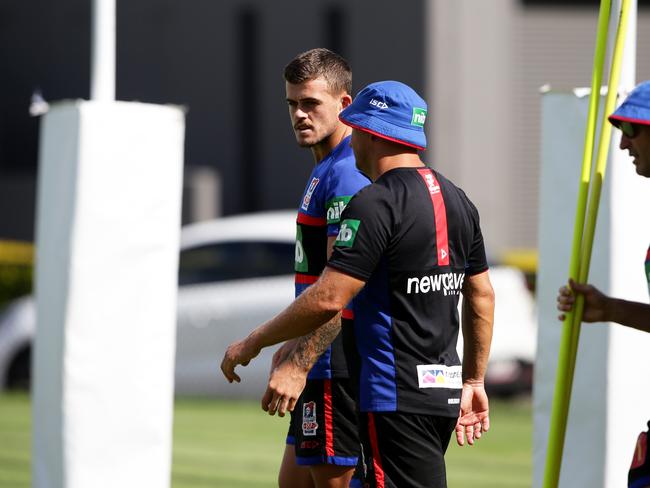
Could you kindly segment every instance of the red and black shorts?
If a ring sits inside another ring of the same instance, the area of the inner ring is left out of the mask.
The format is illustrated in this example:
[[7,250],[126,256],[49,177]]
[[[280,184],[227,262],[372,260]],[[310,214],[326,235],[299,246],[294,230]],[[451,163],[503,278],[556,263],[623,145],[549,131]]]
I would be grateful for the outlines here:
[[360,433],[366,468],[366,486],[370,488],[447,488],[444,456],[456,424],[456,418],[395,412],[361,413]]
[[309,380],[291,415],[291,421],[286,443],[295,446],[297,464],[305,465],[332,464],[342,466],[357,466],[360,448],[357,424],[357,416],[353,393],[348,379],[325,379],[321,380]]

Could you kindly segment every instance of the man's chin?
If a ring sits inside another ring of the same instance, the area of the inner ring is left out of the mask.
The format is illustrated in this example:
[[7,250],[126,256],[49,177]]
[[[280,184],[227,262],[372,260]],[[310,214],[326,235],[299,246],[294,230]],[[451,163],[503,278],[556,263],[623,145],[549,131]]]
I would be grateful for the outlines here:
[[638,175],[648,178],[650,178],[650,168],[647,167],[643,165],[636,165],[636,171]]
[[317,144],[319,142],[317,141],[316,141],[312,138],[304,138],[296,137],[296,141],[300,148],[310,148]]

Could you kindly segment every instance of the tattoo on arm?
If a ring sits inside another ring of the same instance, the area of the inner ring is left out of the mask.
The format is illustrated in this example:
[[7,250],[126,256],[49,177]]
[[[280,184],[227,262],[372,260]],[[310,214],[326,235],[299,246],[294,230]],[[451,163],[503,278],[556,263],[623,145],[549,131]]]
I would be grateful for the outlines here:
[[332,342],[340,332],[341,326],[341,317],[340,313],[331,320],[307,335],[301,337],[296,340],[296,344],[291,355],[291,359],[295,365],[306,371],[310,370],[320,356]]

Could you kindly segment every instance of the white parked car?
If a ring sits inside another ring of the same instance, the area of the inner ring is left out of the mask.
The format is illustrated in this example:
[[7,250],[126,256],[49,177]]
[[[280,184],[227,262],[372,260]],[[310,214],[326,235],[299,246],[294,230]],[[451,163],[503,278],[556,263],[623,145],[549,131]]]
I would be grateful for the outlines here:
[[[243,337],[253,328],[272,317],[290,303],[294,296],[293,274],[295,227],[295,211],[277,211],[229,217],[185,226],[182,231],[179,272],[175,390],[178,395],[209,395],[213,396],[261,398],[268,378],[268,370],[275,347],[267,349],[247,367],[237,369],[243,383],[229,385],[219,370],[220,361],[228,344]],[[528,375],[534,361],[536,334],[533,299],[526,287],[522,273],[514,268],[491,267],[491,275],[497,298],[496,320],[491,362],[486,380],[495,393],[514,393],[531,388],[532,375]],[[0,389],[28,385],[31,345],[35,332],[35,309],[32,297],[24,297],[11,303],[0,316]]]
[[175,388],[177,394],[233,396],[261,396],[267,380],[272,354],[276,348],[265,349],[249,367],[239,369],[242,383],[230,385],[224,378],[219,366],[227,345],[242,338],[252,329],[278,313],[290,303],[294,295],[294,274],[296,211],[284,211],[253,214],[194,224],[184,227],[182,232],[179,271],[178,317]]
[[[230,385],[224,379],[219,367],[226,346],[283,309],[294,296],[293,271],[295,252],[295,211],[276,211],[223,218],[189,225],[182,228],[179,270],[175,388],[178,395],[258,396],[265,385],[273,349],[264,351],[251,368],[243,368],[241,385]],[[7,306],[0,316],[0,390],[15,387],[29,386],[31,346],[35,333],[36,315],[34,297],[28,296],[16,300]]]
[[[536,355],[537,335],[536,303],[527,286],[524,273],[517,268],[506,266],[491,266],[489,272],[495,295],[494,327],[488,368],[485,380],[487,392],[494,395],[508,396],[532,391],[533,367]],[[459,335],[458,351],[462,358],[462,349],[463,337]]]

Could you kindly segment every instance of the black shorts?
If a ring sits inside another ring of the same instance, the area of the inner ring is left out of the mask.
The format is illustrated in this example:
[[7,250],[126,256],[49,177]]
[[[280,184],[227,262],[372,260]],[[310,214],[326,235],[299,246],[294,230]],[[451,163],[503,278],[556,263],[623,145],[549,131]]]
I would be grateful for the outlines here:
[[323,380],[309,380],[291,415],[291,421],[287,438],[287,443],[295,446],[297,465],[308,465],[329,464],[352,467],[357,465],[360,449],[360,443],[358,434],[356,406],[348,379],[325,379]]
[[366,486],[370,488],[447,488],[444,456],[456,423],[456,418],[393,412],[361,413],[360,435],[363,446],[366,468]]

